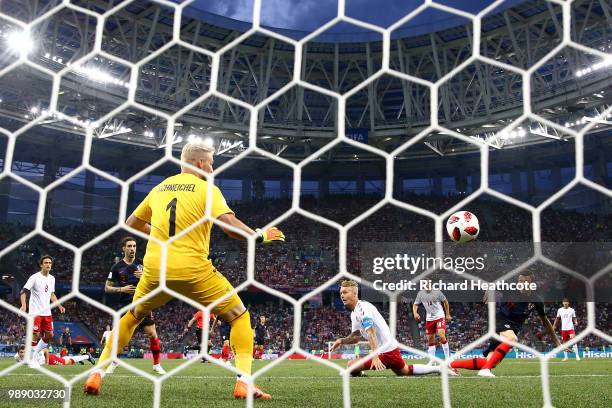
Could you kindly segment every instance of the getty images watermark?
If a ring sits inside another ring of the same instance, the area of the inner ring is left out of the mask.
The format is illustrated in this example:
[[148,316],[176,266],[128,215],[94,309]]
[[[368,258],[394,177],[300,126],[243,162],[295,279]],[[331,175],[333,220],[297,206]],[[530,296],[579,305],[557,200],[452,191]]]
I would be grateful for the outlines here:
[[[521,270],[536,279],[521,279],[520,272],[507,279],[500,279],[533,258],[536,248],[548,258],[587,278],[612,263],[612,245],[606,242],[588,243],[543,243],[535,245],[531,242],[475,242],[466,244],[446,243],[366,243],[361,246],[360,256],[362,277],[373,284],[376,291],[403,291],[442,290],[454,301],[481,301],[484,291],[502,291],[507,299],[516,294],[518,301],[528,291],[536,293],[543,300],[557,301],[561,298],[570,296],[575,300],[588,300],[585,284],[577,277],[538,261]],[[607,285],[602,285],[605,289],[595,291],[596,301],[609,301],[612,297]],[[427,271],[432,272],[421,279],[417,278]]]

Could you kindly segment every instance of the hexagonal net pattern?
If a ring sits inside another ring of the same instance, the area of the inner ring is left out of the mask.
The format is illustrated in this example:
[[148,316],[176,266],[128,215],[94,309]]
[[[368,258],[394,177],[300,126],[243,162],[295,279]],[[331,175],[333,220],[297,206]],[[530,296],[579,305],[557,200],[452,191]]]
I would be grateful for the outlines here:
[[[562,130],[576,140],[576,175],[569,184],[538,206],[529,205],[490,188],[488,182],[489,142],[478,138],[471,138],[450,129],[439,126],[438,95],[443,84],[470,64],[485,63],[516,74],[522,78],[522,114],[507,127],[512,128],[526,119],[536,120],[553,127],[559,126],[532,113],[530,77],[552,56],[567,46],[608,61],[611,55],[575,42],[571,36],[572,1],[549,0],[562,9],[562,41],[528,69],[521,69],[483,55],[481,45],[481,26],[483,17],[502,4],[503,0],[495,1],[477,14],[455,9],[429,0],[389,27],[383,28],[345,15],[346,0],[338,0],[337,17],[298,41],[265,28],[260,23],[261,0],[254,0],[252,28],[215,51],[206,50],[185,41],[180,37],[180,25],[184,10],[192,1],[174,2],[163,0],[151,0],[173,11],[173,29],[165,44],[159,44],[153,51],[134,62],[123,59],[102,49],[102,38],[106,21],[117,10],[130,4],[133,0],[119,2],[101,14],[64,0],[50,3],[35,19],[25,22],[15,16],[0,13],[0,17],[29,35],[34,26],[61,10],[70,9],[88,16],[97,22],[93,49],[57,72],[28,59],[26,53],[0,70],[0,76],[23,64],[54,78],[48,109],[15,133],[0,129],[9,138],[2,176],[10,175],[40,194],[35,230],[0,251],[1,257],[36,234],[38,234],[75,252],[73,290],[60,301],[75,297],[92,302],[78,291],[82,252],[111,235],[110,231],[79,248],[44,231],[43,227],[47,197],[51,190],[77,173],[86,170],[107,178],[121,186],[122,196],[119,213],[122,220],[126,218],[129,184],[160,164],[155,163],[125,181],[102,172],[90,164],[92,140],[99,136],[98,129],[113,115],[129,107],[133,107],[165,119],[167,123],[164,161],[181,163],[173,157],[173,148],[179,141],[174,139],[177,119],[207,98],[215,97],[241,107],[250,112],[248,149],[207,176],[211,186],[217,174],[253,152],[294,169],[292,208],[267,226],[271,226],[296,213],[339,230],[339,273],[310,293],[298,300],[255,280],[255,237],[248,237],[247,280],[235,290],[253,285],[294,305],[294,344],[290,351],[309,355],[300,345],[303,303],[324,290],[341,278],[352,278],[367,286],[372,285],[347,271],[347,231],[385,205],[391,204],[428,217],[435,222],[435,242],[442,242],[444,219],[467,203],[467,198],[441,214],[435,214],[425,209],[399,201],[393,197],[394,157],[404,149],[433,131],[442,131],[458,139],[476,144],[481,154],[481,185],[474,195],[485,193],[532,213],[533,243],[541,242],[540,214],[552,203],[575,186],[581,184],[612,198],[610,190],[585,178],[583,170],[583,141],[585,134],[596,126],[593,121],[578,131],[567,129]],[[303,167],[317,158],[321,153],[313,154],[297,164],[257,147],[258,113],[271,101],[295,85],[327,95],[337,100],[337,118],[345,118],[346,100],[365,87],[367,82],[342,95],[302,80],[303,56],[306,43],[341,21],[378,33],[382,38],[382,67],[369,81],[386,74],[418,84],[429,89],[431,102],[429,126],[416,137],[389,153],[346,137],[344,120],[338,120],[338,136],[321,151],[327,151],[342,142],[384,157],[386,164],[386,186],[384,200],[346,225],[341,225],[300,208],[301,175]],[[468,59],[433,82],[390,69],[391,33],[429,7],[470,20],[473,26],[472,51]],[[262,34],[291,45],[294,49],[293,78],[279,90],[253,105],[224,94],[218,90],[222,55],[255,33]],[[17,136],[52,117],[86,128],[85,143],[81,165],[73,171],[43,188],[11,172]],[[136,90],[142,66],[175,45],[207,56],[211,62],[210,82],[205,93],[172,114],[138,103]],[[115,84],[128,90],[126,100],[94,121],[86,123],[62,111],[58,106],[61,79],[70,72],[84,72],[79,64],[95,56],[129,68],[128,80]],[[561,348],[542,353],[520,344],[515,345],[539,357],[542,372],[541,384],[545,406],[552,406],[548,377],[548,362]],[[592,333],[612,343],[612,338],[595,327],[594,302],[588,302],[588,329],[574,339],[573,343]],[[343,400],[346,407],[350,406],[349,371],[322,359],[311,357],[316,362],[335,368],[343,377]],[[132,368],[136,373],[149,379],[154,385],[154,407],[160,406],[162,381],[177,373],[178,369],[158,378]],[[578,274],[544,256],[536,247],[533,261],[539,260],[574,275]],[[70,389],[89,372],[68,380],[49,371],[42,370]],[[391,328],[394,333],[398,293],[387,293],[391,300],[390,314]],[[447,371],[444,367],[442,378],[444,406],[451,406]],[[592,292],[596,279],[610,272],[607,268],[589,278],[581,278]],[[489,303],[489,337],[499,337],[494,331],[494,303]],[[281,363],[285,358],[279,358],[250,377],[250,382]],[[1,300],[1,306],[27,319],[30,330],[33,318]],[[118,327],[120,313],[96,302],[95,306],[114,316],[114,329]],[[194,301],[171,291],[176,298],[193,305]],[[0,377],[15,369],[17,365],[0,372]],[[164,282],[163,273],[160,290],[169,291]],[[401,346],[412,352],[423,355],[420,351]],[[610,108],[601,114],[605,117],[612,112]],[[253,399],[248,398],[247,406],[253,406]],[[127,226],[119,221],[116,228]],[[147,238],[137,231],[131,231],[143,238]]]

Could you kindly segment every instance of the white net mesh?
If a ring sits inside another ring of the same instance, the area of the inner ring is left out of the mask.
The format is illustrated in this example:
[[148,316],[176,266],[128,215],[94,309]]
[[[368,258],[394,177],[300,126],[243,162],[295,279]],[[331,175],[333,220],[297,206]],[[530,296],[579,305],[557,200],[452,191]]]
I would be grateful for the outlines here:
[[[255,280],[255,237],[249,237],[246,281],[235,289],[241,290],[251,285],[283,300],[295,308],[293,347],[282,357],[259,370],[251,378],[255,380],[283,362],[291,352],[300,352],[317,362],[337,370],[343,377],[344,406],[351,406],[349,372],[331,362],[312,356],[300,348],[300,333],[302,325],[302,305],[342,278],[361,279],[349,273],[347,266],[347,231],[388,203],[430,218],[435,222],[435,242],[442,242],[444,220],[475,196],[485,193],[530,212],[532,216],[533,242],[541,242],[541,213],[553,202],[579,184],[612,198],[609,189],[585,178],[583,148],[585,134],[596,126],[596,122],[585,123],[581,129],[566,128],[536,115],[532,110],[531,79],[548,59],[567,46],[608,62],[611,56],[603,51],[586,47],[572,39],[572,1],[549,1],[562,9],[562,40],[528,67],[521,69],[483,55],[481,45],[481,25],[484,17],[504,1],[495,1],[476,15],[428,0],[390,27],[383,28],[348,17],[345,13],[346,0],[338,0],[338,12],[335,18],[300,40],[293,40],[261,26],[261,0],[254,0],[252,29],[212,52],[198,47],[183,40],[180,32],[182,13],[191,1],[181,3],[159,0],[154,1],[173,11],[172,31],[152,40],[160,45],[146,56],[133,49],[127,53],[133,58],[127,61],[104,49],[102,39],[106,20],[131,1],[113,3],[101,14],[66,1],[48,3],[34,12],[34,18],[29,20],[1,12],[0,16],[7,25],[22,30],[22,35],[27,37],[39,24],[62,10],[71,10],[88,15],[94,23],[95,30],[85,35],[95,37],[92,49],[78,50],[80,58],[69,66],[59,64],[55,69],[39,65],[28,58],[27,52],[18,52],[19,57],[0,69],[0,76],[6,75],[24,63],[53,82],[47,108],[25,126],[15,131],[0,130],[9,139],[2,177],[11,177],[40,194],[35,229],[2,250],[1,257],[37,234],[74,252],[72,292],[59,301],[77,297],[114,316],[115,329],[122,313],[93,301],[79,292],[79,278],[83,253],[122,227],[122,223],[79,248],[43,230],[47,199],[51,191],[81,171],[86,170],[121,186],[122,197],[119,210],[119,220],[127,218],[129,185],[157,167],[159,162],[154,163],[126,180],[107,174],[90,165],[92,140],[105,134],[107,120],[126,108],[131,107],[167,121],[164,161],[179,163],[173,155],[173,147],[177,144],[175,129],[177,119],[208,98],[215,97],[229,102],[249,112],[249,145],[240,155],[216,169],[210,180],[253,152],[293,169],[293,192],[291,209],[268,225],[275,225],[296,213],[339,231],[339,273],[317,288],[298,300]],[[469,65],[479,61],[518,75],[522,78],[522,113],[506,127],[510,131],[527,119],[540,122],[575,139],[576,174],[572,181],[538,206],[533,206],[496,191],[489,186],[489,147],[500,141],[470,137],[439,125],[439,92],[445,83]],[[474,193],[440,215],[393,198],[394,157],[405,149],[419,142],[432,131],[439,131],[465,142],[474,144],[480,152],[481,185]],[[341,143],[382,156],[386,162],[385,196],[382,201],[344,226],[300,208],[301,175],[303,168]],[[431,103],[429,125],[418,135],[389,153],[345,137],[346,101],[383,75],[391,75],[429,89]],[[295,85],[326,95],[337,101],[337,138],[299,163],[284,159],[257,146],[258,112],[265,109],[269,103]],[[472,21],[471,56],[433,82],[390,69],[391,33],[422,12],[432,8]],[[382,38],[382,68],[345,94],[339,94],[302,80],[306,44],[339,22],[346,22],[379,34]],[[294,46],[294,67],[291,80],[282,88],[253,105],[219,92],[221,56],[254,33],[259,33]],[[86,129],[82,165],[43,188],[14,173],[12,168],[17,136],[50,119],[58,119]],[[176,112],[169,113],[138,102],[137,88],[139,72],[144,65],[176,45],[195,52],[202,58],[210,60],[210,88]],[[110,83],[125,90],[125,99],[109,107],[90,123],[62,112],[61,81],[67,75],[87,75],[102,83]],[[544,406],[552,406],[548,375],[548,362],[561,348],[544,354],[518,343],[520,348],[536,354],[541,363],[541,381]],[[124,66],[123,81],[104,77],[103,73],[87,72],[83,65],[94,58],[108,64]],[[121,362],[126,369],[154,383],[154,407],[160,406],[162,382],[186,368],[184,364],[161,377],[156,377]],[[587,305],[588,325],[570,344],[592,334],[612,342],[612,338],[598,329],[595,324],[594,304],[590,301]],[[68,380],[51,371],[39,369],[71,390],[89,371]],[[4,301],[0,301],[0,305],[27,320],[28,345],[31,341],[32,318]],[[397,293],[387,293],[391,301],[390,313],[391,331],[396,333]],[[478,343],[492,337],[499,337],[494,331],[494,304],[489,303],[489,331]],[[443,370],[442,381],[444,406],[451,406],[447,371]],[[574,272],[543,256],[536,246],[535,258],[569,273]],[[193,301],[168,289],[163,283],[153,294],[164,291],[189,304],[198,307]],[[609,272],[609,267],[588,278],[582,278],[591,290],[597,280]],[[17,369],[17,364],[0,372],[0,378]],[[609,107],[599,118],[606,118],[612,111]],[[423,352],[402,346],[411,352],[426,356]],[[477,344],[469,344],[462,352],[468,351]],[[130,231],[144,239],[148,238],[135,231]],[[253,399],[247,399],[247,405],[252,407]]]

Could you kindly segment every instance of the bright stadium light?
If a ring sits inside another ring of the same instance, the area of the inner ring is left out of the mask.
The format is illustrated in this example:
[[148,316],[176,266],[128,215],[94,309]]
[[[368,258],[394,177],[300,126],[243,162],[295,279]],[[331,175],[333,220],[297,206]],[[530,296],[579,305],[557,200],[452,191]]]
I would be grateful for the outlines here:
[[8,45],[9,49],[13,50],[23,56],[27,56],[34,48],[34,43],[30,36],[29,32],[25,31],[15,31],[6,35],[6,41]]
[[89,67],[81,66],[77,66],[73,69],[78,73],[85,76],[94,81],[106,84],[112,84],[118,86],[125,87],[129,87],[129,82],[124,82],[119,79],[115,77],[110,73],[103,70],[97,67],[87,66]]

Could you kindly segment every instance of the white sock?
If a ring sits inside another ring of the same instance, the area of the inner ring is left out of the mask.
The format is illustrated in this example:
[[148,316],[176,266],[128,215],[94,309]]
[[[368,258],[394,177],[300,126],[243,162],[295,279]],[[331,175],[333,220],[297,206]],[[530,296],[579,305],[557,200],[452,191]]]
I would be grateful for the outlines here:
[[420,364],[414,364],[413,367],[413,375],[424,375],[432,373],[438,373],[442,370],[440,366],[431,366]]
[[43,349],[48,348],[48,343],[44,342],[45,341],[41,338],[37,344],[35,350],[34,348],[33,355],[35,356],[39,354]]
[[568,354],[567,351],[564,351],[564,358],[568,358]]
[[76,356],[72,356],[66,357],[72,359],[76,363],[81,362],[79,361],[84,361],[89,359],[89,356],[85,355],[78,355]]
[[442,344],[443,352],[444,350],[445,359],[447,359],[447,361],[450,357],[450,354],[449,345],[447,341],[446,343]]
[[579,358],[579,352],[576,344],[575,346],[574,344],[573,349],[573,350],[575,354],[576,358]]
[[428,355],[431,357],[435,357],[436,350],[436,346],[435,345],[433,346],[429,346],[428,349]]
[[96,373],[100,374],[101,378],[104,378],[106,374],[105,370],[101,369],[102,368],[99,368],[95,369],[93,373],[91,374]]

